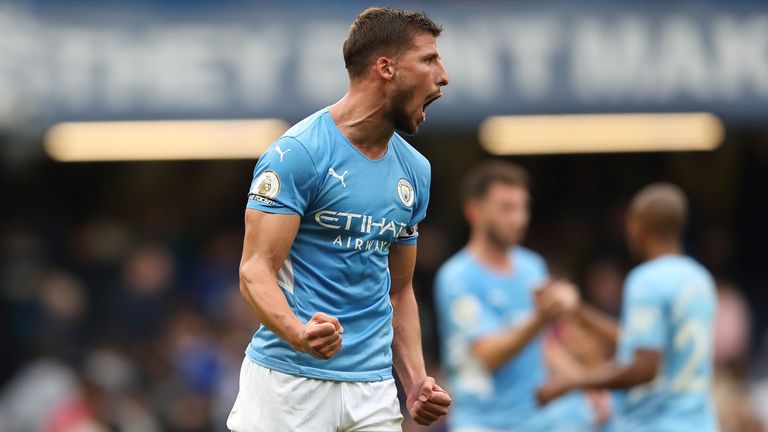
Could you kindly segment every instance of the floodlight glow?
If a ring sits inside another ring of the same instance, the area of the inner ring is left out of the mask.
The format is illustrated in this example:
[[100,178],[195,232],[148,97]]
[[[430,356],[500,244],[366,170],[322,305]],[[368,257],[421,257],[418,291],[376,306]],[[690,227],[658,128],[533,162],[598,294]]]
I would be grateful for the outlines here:
[[213,159],[257,159],[265,149],[289,127],[284,121],[273,119],[253,120],[218,120],[83,122],[62,123],[55,125],[47,132],[44,142],[46,152],[55,160],[64,162],[91,161],[168,160]]
[[672,113],[667,114],[610,114],[503,116],[488,117],[481,125],[479,131],[479,139],[482,147],[492,154],[505,155],[571,153],[590,153],[713,150],[722,143],[725,128],[719,118],[709,113]]

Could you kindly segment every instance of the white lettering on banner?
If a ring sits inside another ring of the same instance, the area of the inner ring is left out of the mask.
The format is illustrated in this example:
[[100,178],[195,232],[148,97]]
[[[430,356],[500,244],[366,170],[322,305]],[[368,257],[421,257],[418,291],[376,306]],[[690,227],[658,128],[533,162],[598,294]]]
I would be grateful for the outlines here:
[[768,16],[757,16],[741,20],[728,16],[719,16],[714,21],[712,32],[714,50],[718,58],[718,69],[717,82],[721,90],[722,96],[730,100],[737,99],[742,93],[753,92],[762,96],[768,96]]
[[441,35],[437,45],[450,78],[450,93],[446,88],[445,95],[446,101],[454,98],[458,101],[465,100],[480,102],[490,100],[497,96],[502,90],[501,68],[496,54],[499,37],[494,26],[490,26],[485,19],[470,18],[454,31],[448,31]]
[[[287,26],[281,23],[288,18],[227,21],[225,26],[216,21],[159,20],[148,10],[137,9],[131,19],[117,24],[98,21],[98,13],[84,14],[92,18],[55,19],[3,4],[0,9],[0,126],[24,126],[24,119],[105,116],[114,119],[139,113],[186,115],[247,112],[251,115],[294,112],[297,116],[343,95],[346,83],[341,48],[349,23],[336,17]],[[583,105],[598,110],[596,103],[667,104],[681,101],[751,104],[768,102],[768,9],[756,9],[750,13],[713,12],[694,16],[653,12],[616,15],[585,11],[578,14],[536,11],[513,13],[501,7],[498,12],[479,11],[460,15],[449,10],[440,19],[447,31],[437,42],[452,81],[439,108],[458,114],[499,110]],[[365,216],[337,215],[338,223],[323,219],[324,223],[362,229],[399,230]]]
[[[133,109],[143,98],[145,91],[141,83],[146,80],[145,75],[156,72],[148,65],[154,62],[150,59],[142,60],[142,54],[147,57],[146,47],[137,43],[137,39],[131,39],[129,35],[113,32],[103,31],[98,37],[99,41],[94,44],[97,53],[96,66],[101,70],[97,72],[92,72],[91,79],[96,83],[94,87],[98,90],[97,100],[103,104],[108,111],[115,112],[127,111]],[[78,95],[68,94],[67,97],[86,97],[86,94]],[[108,53],[117,51],[121,55],[112,55]]]
[[707,57],[703,44],[703,38],[699,28],[694,21],[686,18],[673,18],[664,22],[661,33],[662,39],[659,44],[660,48],[658,78],[655,88],[657,97],[669,100],[677,96],[689,96],[699,100],[706,100],[712,93],[716,69],[710,69],[713,61]]
[[544,18],[535,18],[531,19],[515,19],[511,25],[498,26],[506,31],[502,32],[504,46],[508,49],[511,57],[514,84],[521,94],[529,99],[536,99],[546,96],[551,87],[553,60],[560,43],[559,27],[554,19]]
[[[23,122],[37,117],[42,108],[52,105],[54,94],[54,85],[53,78],[59,71],[41,64],[46,59],[41,55],[43,50],[45,29],[27,15],[19,13],[3,13],[4,8],[0,7],[0,125],[14,126],[18,123],[27,126]],[[33,36],[40,35],[40,39]]]
[[640,94],[645,94],[650,83],[651,74],[647,69],[652,49],[649,45],[649,32],[644,21],[637,18],[621,18],[608,26],[602,21],[590,18],[582,21],[576,25],[571,47],[572,77],[572,84],[577,95],[585,100],[605,100],[614,101],[628,96],[635,89],[640,88]]
[[[152,63],[137,65],[141,67],[156,68],[155,79],[142,84],[147,86],[148,105],[165,109],[169,109],[181,105],[193,110],[226,108],[226,94],[220,90],[225,88],[221,68],[217,68],[218,55],[211,55],[217,52],[217,47],[210,43],[213,39],[212,29],[177,28],[172,39],[164,32],[154,31],[146,38],[152,54]],[[195,88],[194,92],[186,91]],[[199,97],[202,93],[206,97]]]
[[60,71],[52,76],[54,97],[58,103],[62,104],[65,109],[74,111],[87,109],[91,101],[85,98],[72,98],[66,97],[68,93],[91,94],[91,88],[94,84],[92,80],[91,70],[96,60],[96,51],[93,45],[93,33],[79,29],[69,29],[64,36],[68,38],[67,43],[61,44],[61,48],[53,53],[54,70]]
[[281,47],[282,39],[286,36],[284,30],[277,26],[259,26],[255,33],[240,28],[234,35],[240,42],[232,44],[223,39],[220,48],[223,62],[231,66],[230,71],[241,91],[237,92],[241,102],[250,108],[259,108],[279,101],[282,76],[286,73],[287,63],[291,56],[291,50]]
[[301,89],[300,93],[311,105],[322,106],[332,100],[336,100],[345,92],[348,80],[345,72],[343,59],[341,53],[341,45],[346,38],[349,24],[342,24],[335,22],[324,22],[326,23],[308,24],[302,30],[302,42],[297,47],[298,53],[296,57],[297,63],[297,83]]

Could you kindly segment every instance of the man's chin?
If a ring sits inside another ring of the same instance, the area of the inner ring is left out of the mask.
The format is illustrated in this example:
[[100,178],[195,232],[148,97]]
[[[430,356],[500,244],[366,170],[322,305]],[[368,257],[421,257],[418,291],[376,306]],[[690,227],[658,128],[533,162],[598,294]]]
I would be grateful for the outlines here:
[[405,125],[401,124],[399,125],[395,125],[395,128],[399,131],[408,136],[412,136],[418,133],[419,129],[419,124],[415,123],[410,125]]
[[521,240],[520,236],[516,235],[514,236],[510,235],[508,236],[489,233],[488,239],[497,247],[503,249],[509,249],[517,245]]

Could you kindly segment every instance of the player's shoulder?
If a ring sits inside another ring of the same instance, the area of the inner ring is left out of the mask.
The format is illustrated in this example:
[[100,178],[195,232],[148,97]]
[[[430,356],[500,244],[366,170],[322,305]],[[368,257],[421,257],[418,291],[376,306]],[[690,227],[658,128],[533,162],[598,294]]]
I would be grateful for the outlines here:
[[436,290],[439,292],[447,290],[457,286],[454,282],[466,279],[468,273],[471,272],[471,259],[467,251],[462,249],[447,260],[441,265],[436,274]]
[[631,292],[642,289],[643,291],[652,290],[658,294],[667,293],[671,295],[688,285],[692,279],[712,283],[712,277],[705,267],[692,258],[684,255],[667,255],[643,263],[634,268],[627,276],[627,287]]
[[678,276],[688,274],[695,272],[706,271],[701,265],[692,258],[682,255],[666,255],[642,263],[637,266],[629,273],[628,278],[635,279],[662,279],[669,280],[672,275]]
[[511,251],[515,261],[521,268],[533,269],[537,271],[542,271],[546,272],[546,262],[542,256],[536,252],[523,246],[515,246]]
[[282,141],[288,140],[297,143],[303,147],[313,159],[317,155],[327,151],[327,148],[331,141],[329,132],[324,118],[328,112],[327,108],[323,108],[303,119],[292,126],[277,140]]
[[323,108],[310,115],[291,126],[283,135],[283,137],[287,137],[295,139],[298,141],[305,141],[308,137],[311,134],[316,130],[323,127],[323,116],[328,112],[327,108]]
[[429,174],[431,170],[431,166],[428,159],[397,133],[394,133],[390,143],[394,145],[399,155],[404,161],[408,165],[415,169],[419,175]]
[[660,271],[667,272],[661,268],[666,266],[664,265],[657,260],[652,260],[650,261],[646,261],[636,266],[627,274],[626,281],[626,285],[629,290],[636,289],[638,288],[634,288],[642,285],[647,286],[653,286],[655,285],[654,281],[658,279]]
[[527,264],[542,265],[546,262],[541,255],[534,251],[526,247],[522,246],[515,246],[512,250],[512,252],[517,259]]
[[702,264],[692,257],[687,257],[687,265],[692,273],[697,277],[704,279],[714,284],[714,278],[708,269]]

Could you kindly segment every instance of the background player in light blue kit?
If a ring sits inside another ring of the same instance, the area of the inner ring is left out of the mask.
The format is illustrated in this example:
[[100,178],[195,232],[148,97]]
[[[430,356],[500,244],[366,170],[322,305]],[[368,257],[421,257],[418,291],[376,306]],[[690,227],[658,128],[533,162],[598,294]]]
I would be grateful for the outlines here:
[[441,88],[449,81],[435,44],[442,27],[424,15],[391,8],[371,8],[360,14],[352,25],[343,50],[350,81],[349,90],[341,101],[312,115],[292,127],[263,154],[255,169],[245,217],[246,230],[241,267],[241,292],[263,324],[248,346],[240,377],[240,390],[227,424],[233,431],[400,431],[402,419],[392,372],[393,364],[406,391],[408,411],[417,423],[430,424],[446,413],[451,398],[427,376],[422,353],[418,312],[411,282],[416,258],[417,225],[425,216],[429,199],[430,163],[395,132],[395,128],[413,135],[425,118],[426,107],[441,95]]
[[477,166],[466,177],[464,187],[465,213],[471,228],[470,238],[466,247],[447,261],[438,272],[435,290],[443,359],[454,401],[449,421],[452,431],[575,431],[592,430],[591,408],[582,395],[575,394],[546,409],[539,409],[534,396],[536,387],[545,379],[546,372],[541,333],[547,324],[578,305],[578,294],[573,286],[565,282],[547,282],[548,274],[545,262],[536,253],[519,245],[525,233],[529,218],[529,194],[526,173],[522,168],[499,161],[490,161]]
[[714,283],[708,271],[691,258],[683,255],[681,240],[687,214],[687,206],[683,192],[676,186],[668,184],[653,184],[640,191],[632,201],[627,221],[627,238],[630,248],[646,261],[630,273],[625,283],[620,332],[615,323],[591,309],[584,307],[577,313],[583,321],[611,341],[618,339],[617,362],[580,379],[553,379],[539,390],[539,399],[545,403],[573,389],[627,389],[620,399],[614,424],[616,431],[650,431],[659,432],[686,431],[711,432],[718,429],[709,393],[712,376],[712,329],[716,303]]

